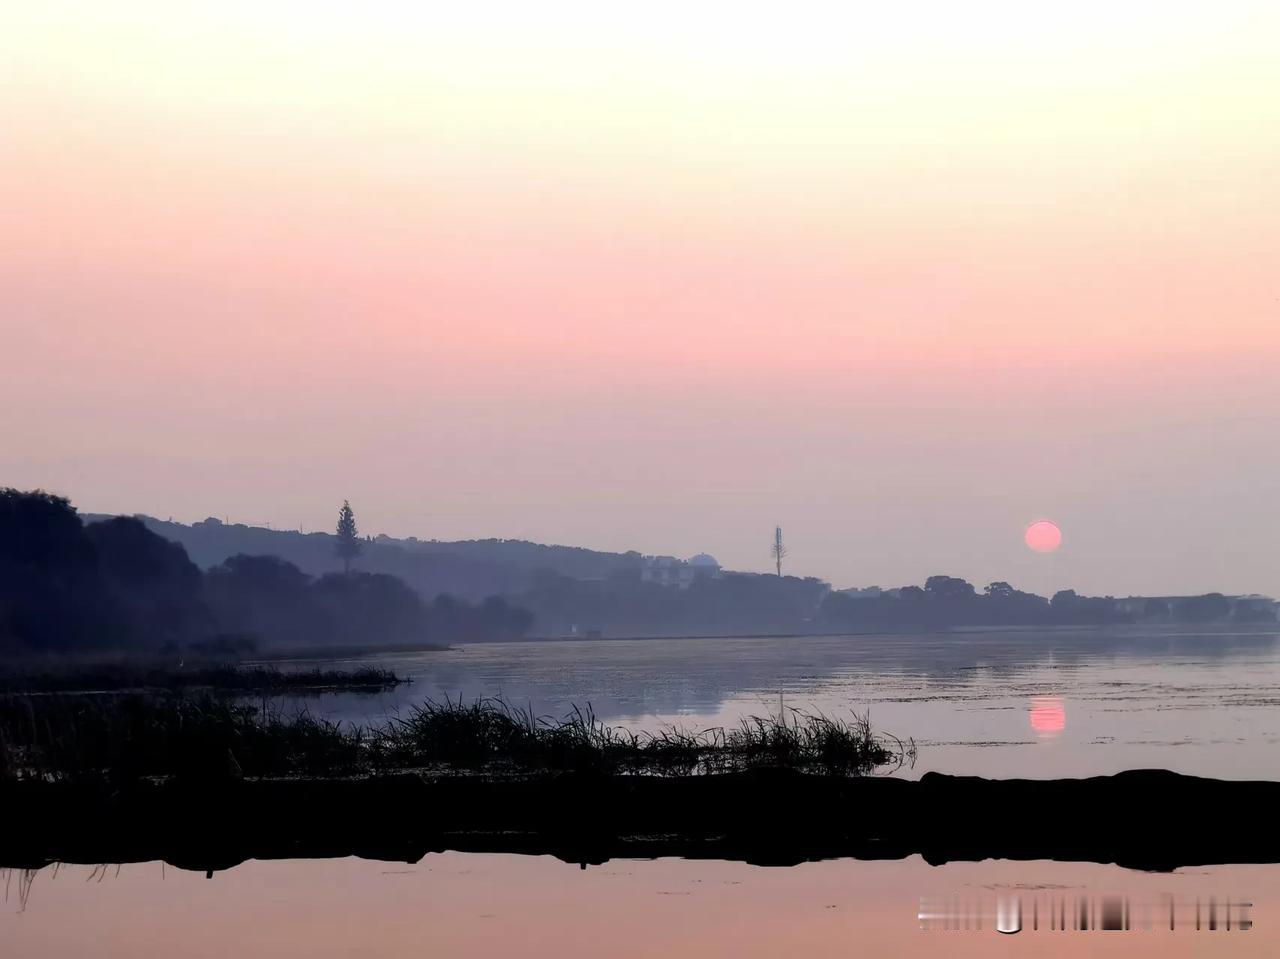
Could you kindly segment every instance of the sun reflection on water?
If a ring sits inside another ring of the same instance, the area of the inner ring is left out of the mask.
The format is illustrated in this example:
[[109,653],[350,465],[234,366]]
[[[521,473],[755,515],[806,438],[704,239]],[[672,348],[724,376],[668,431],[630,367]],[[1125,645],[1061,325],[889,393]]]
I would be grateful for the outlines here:
[[1054,696],[1042,696],[1031,699],[1028,715],[1031,726],[1039,738],[1051,738],[1060,734],[1065,729],[1065,711],[1062,699]]

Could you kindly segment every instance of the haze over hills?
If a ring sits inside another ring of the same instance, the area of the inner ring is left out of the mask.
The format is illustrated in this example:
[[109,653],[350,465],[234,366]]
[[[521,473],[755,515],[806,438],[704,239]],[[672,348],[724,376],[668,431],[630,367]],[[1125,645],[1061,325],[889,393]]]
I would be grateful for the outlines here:
[[[533,625],[533,614],[493,594],[478,603],[439,593],[430,601],[397,576],[349,567],[313,576],[275,555],[237,553],[203,569],[192,562],[184,546],[159,534],[135,517],[99,517],[87,524],[67,499],[45,492],[0,488],[0,653],[18,655],[120,650],[151,650],[176,655],[183,649],[199,654],[235,655],[265,647],[397,646],[523,638]],[[351,536],[334,538],[358,552],[360,544]]]
[[1260,596],[1090,597],[1062,589],[1049,598],[997,581],[980,588],[958,576],[934,575],[918,586],[835,590],[819,578],[727,571],[706,553],[685,560],[499,540],[446,543],[361,537],[346,503],[336,533],[305,534],[206,521],[187,525],[148,518],[81,516],[67,499],[43,492],[5,489],[0,491],[0,648],[16,652],[125,648],[227,648],[402,645],[577,636],[761,636],[1006,626],[1095,626],[1134,623],[1203,624],[1275,624],[1275,601]]
[[[703,553],[688,562],[671,557],[645,557],[637,552],[614,553],[516,540],[432,541],[381,535],[363,539],[357,567],[363,573],[396,577],[430,604],[445,596],[475,602],[502,600],[533,615],[532,635],[705,635],[797,632],[817,628],[822,603],[831,587],[819,579],[722,571],[713,558]],[[331,576],[342,569],[331,534],[266,529],[209,518],[189,525],[137,514],[135,518],[160,537],[181,544],[192,561],[208,571],[236,556],[274,556],[312,577]],[[99,514],[83,515],[89,525],[109,518]]]
[[[921,586],[835,590],[821,579],[727,571],[704,553],[690,561],[502,539],[449,542],[382,535],[364,538],[357,566],[363,573],[395,577],[431,604],[448,597],[474,602],[501,600],[531,616],[530,636],[596,635],[699,635],[861,631],[866,629],[1031,624],[1092,625],[1140,622],[1275,622],[1276,604],[1264,597],[1228,597],[1220,594],[1180,597],[1088,597],[1064,589],[1049,599],[998,581],[978,589],[961,578],[936,575]],[[151,532],[181,545],[196,564],[208,570],[236,556],[275,556],[316,578],[331,576],[343,568],[330,533],[269,529],[208,519],[190,525],[138,515]],[[88,513],[88,523],[105,518]]]
[[[606,579],[619,573],[639,576],[642,558],[638,552],[612,553],[583,548],[498,539],[446,542],[380,535],[365,540],[358,565],[363,571],[395,575],[428,599],[444,593],[475,601],[491,595],[523,593],[548,573],[580,580]],[[309,575],[319,576],[341,570],[343,564],[334,554],[332,534],[325,532],[305,533],[226,523],[212,517],[189,525],[138,514],[137,518],[156,534],[182,545],[193,562],[208,569],[235,555],[273,555],[290,562]],[[87,524],[109,518],[101,514],[82,514]]]

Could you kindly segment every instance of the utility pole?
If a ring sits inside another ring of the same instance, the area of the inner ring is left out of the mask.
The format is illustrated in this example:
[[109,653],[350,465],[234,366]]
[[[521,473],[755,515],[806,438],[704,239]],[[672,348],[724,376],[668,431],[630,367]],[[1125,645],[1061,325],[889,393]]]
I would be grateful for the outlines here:
[[782,529],[778,525],[775,530],[775,537],[774,542],[771,548],[771,552],[775,560],[778,578],[782,576],[782,561],[787,553],[783,540]]

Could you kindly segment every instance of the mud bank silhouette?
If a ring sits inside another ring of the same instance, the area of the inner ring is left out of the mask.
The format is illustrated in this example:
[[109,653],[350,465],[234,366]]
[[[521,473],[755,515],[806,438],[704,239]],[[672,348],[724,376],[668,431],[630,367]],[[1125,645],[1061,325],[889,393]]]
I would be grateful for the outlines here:
[[13,826],[0,837],[0,866],[36,868],[52,862],[111,863],[159,860],[212,874],[250,859],[346,857],[413,862],[432,852],[459,851],[548,854],[583,866],[616,858],[676,857],[735,860],[780,866],[827,858],[898,859],[918,853],[932,864],[989,859],[1089,861],[1155,871],[1206,864],[1280,862],[1280,835],[1268,825],[1280,802],[1280,783],[1219,781],[1148,769],[1079,780],[992,780],[927,773],[918,781],[873,777],[841,778],[762,768],[744,772],[697,776],[615,776],[576,772],[521,778],[463,776],[431,779],[415,774],[320,780],[309,779],[136,782],[121,786],[23,781],[0,784],[0,803]]

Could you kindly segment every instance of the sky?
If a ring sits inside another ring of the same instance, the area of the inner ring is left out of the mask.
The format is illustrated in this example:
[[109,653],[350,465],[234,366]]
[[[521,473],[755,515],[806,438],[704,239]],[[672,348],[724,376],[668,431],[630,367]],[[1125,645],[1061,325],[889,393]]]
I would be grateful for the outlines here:
[[[933,573],[1111,594],[1280,590],[1280,6],[1264,3],[682,3],[164,2],[10,3],[0,21],[0,483],[65,493],[83,510],[327,529],[350,498],[363,532],[450,539],[496,536],[683,556],[707,550],[730,568],[768,570],[774,525],[783,525],[789,570],[844,586],[919,582]],[[1026,524],[1045,517],[1062,527],[1062,547],[1041,555],[1022,544]]]

